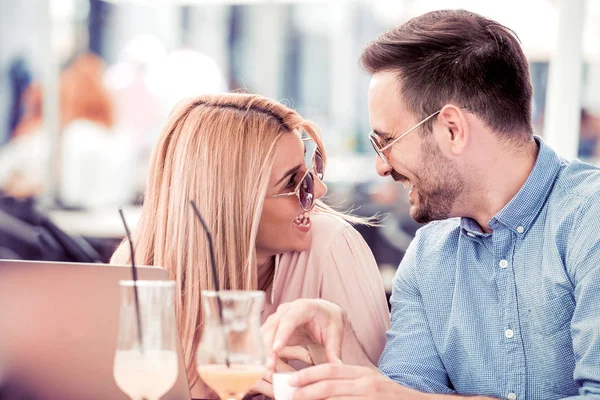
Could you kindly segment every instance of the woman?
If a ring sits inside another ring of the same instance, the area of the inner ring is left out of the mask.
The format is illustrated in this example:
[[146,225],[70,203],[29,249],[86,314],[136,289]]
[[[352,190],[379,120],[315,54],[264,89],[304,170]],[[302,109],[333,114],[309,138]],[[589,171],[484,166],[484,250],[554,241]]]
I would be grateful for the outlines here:
[[[189,206],[189,199],[195,199],[213,235],[216,264],[222,289],[265,290],[266,300],[262,321],[275,312],[279,304],[301,298],[322,298],[336,303],[345,309],[366,354],[376,363],[383,348],[389,321],[387,303],[376,263],[364,239],[345,221],[351,218],[314,202],[327,192],[322,178],[325,156],[320,136],[315,126],[287,107],[259,96],[246,94],[226,94],[200,97],[177,106],[160,137],[151,160],[148,185],[141,218],[134,236],[137,258],[141,264],[163,266],[177,283],[176,308],[188,378],[194,397],[207,396],[207,390],[200,382],[196,370],[196,354],[201,332],[202,318],[200,290],[213,289],[210,262],[204,232]],[[130,261],[127,245],[123,242],[112,258],[113,263],[126,264]],[[352,363],[359,349],[345,346],[342,355],[343,361]],[[317,151],[308,153],[309,165],[305,165],[305,151],[313,142]],[[306,132],[308,140],[302,141],[301,132]]]
[[[127,137],[115,133],[112,99],[103,82],[104,63],[98,56],[91,54],[81,54],[61,74],[59,85],[59,117],[60,140],[56,141],[61,149],[53,153],[52,136],[45,129],[43,122],[43,105],[42,87],[35,82],[26,91],[24,97],[24,113],[14,131],[14,138],[5,146],[0,149],[0,186],[9,196],[20,197],[37,196],[47,188],[48,169],[52,162],[58,165],[60,172],[57,190],[61,203],[68,207],[99,208],[117,205],[130,200],[133,177],[127,177],[129,146]],[[115,180],[114,175],[119,175],[121,179]]]

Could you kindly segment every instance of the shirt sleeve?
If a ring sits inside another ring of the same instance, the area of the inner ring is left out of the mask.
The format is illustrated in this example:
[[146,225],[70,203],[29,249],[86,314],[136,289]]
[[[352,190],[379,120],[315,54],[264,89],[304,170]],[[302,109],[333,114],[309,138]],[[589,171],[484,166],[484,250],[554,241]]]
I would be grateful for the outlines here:
[[[358,341],[373,364],[376,364],[385,344],[385,334],[389,326],[389,310],[380,273],[373,255],[370,249],[360,234],[352,226],[347,226],[334,236],[330,244],[317,262],[321,263],[322,277],[319,297],[337,304],[344,309],[356,335]],[[342,342],[342,361],[351,364],[361,364],[360,360],[365,360],[357,355],[357,349],[353,348],[347,343]]]
[[600,284],[600,236],[598,228],[600,219],[600,195],[596,195],[582,206],[571,236],[572,243],[571,251],[567,253],[567,269],[574,286],[574,292],[575,308],[571,322],[571,335],[576,364],[574,372],[574,379],[580,387],[579,396],[567,397],[573,400],[577,399],[600,398],[600,296],[599,292]]
[[379,363],[379,368],[382,373],[396,382],[404,386],[428,393],[449,394],[453,392],[447,373],[438,355],[430,330],[422,299],[418,287],[415,272],[417,265],[417,250],[420,239],[420,235],[419,231],[409,247],[399,267],[394,280],[391,301],[391,328],[387,335],[387,342]]

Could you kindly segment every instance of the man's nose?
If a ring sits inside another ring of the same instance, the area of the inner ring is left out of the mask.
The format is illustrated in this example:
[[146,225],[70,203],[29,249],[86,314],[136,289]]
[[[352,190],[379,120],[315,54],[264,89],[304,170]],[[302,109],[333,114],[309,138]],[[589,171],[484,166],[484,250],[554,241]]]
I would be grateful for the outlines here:
[[376,157],[376,170],[379,175],[384,177],[390,175],[392,171],[392,167],[386,162],[378,155]]

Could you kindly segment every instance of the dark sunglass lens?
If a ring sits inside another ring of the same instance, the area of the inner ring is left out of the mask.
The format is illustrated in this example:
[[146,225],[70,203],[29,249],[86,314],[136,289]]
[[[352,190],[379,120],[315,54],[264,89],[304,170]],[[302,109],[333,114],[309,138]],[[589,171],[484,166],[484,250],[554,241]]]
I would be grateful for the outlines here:
[[314,199],[314,180],[312,174],[308,173],[303,180],[299,189],[299,197],[301,205],[304,210],[308,210],[312,207]]
[[323,180],[324,174],[324,166],[323,159],[320,153],[317,151],[315,154],[314,162],[317,175],[317,177],[321,180]]

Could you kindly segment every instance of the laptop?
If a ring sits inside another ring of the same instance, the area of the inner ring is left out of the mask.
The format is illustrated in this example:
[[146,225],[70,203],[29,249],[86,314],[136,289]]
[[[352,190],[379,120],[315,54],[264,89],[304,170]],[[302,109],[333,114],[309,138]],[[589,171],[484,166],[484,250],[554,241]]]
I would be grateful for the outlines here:
[[[114,265],[0,260],[0,397],[6,392],[19,393],[19,398],[68,400],[129,399],[118,387],[113,377],[113,363],[117,340],[120,303],[119,280],[131,280],[131,267]],[[178,339],[179,369],[178,378],[174,386],[161,400],[189,400],[190,396],[180,344]],[[138,267],[138,280],[168,280],[168,275],[164,269],[156,267]]]

